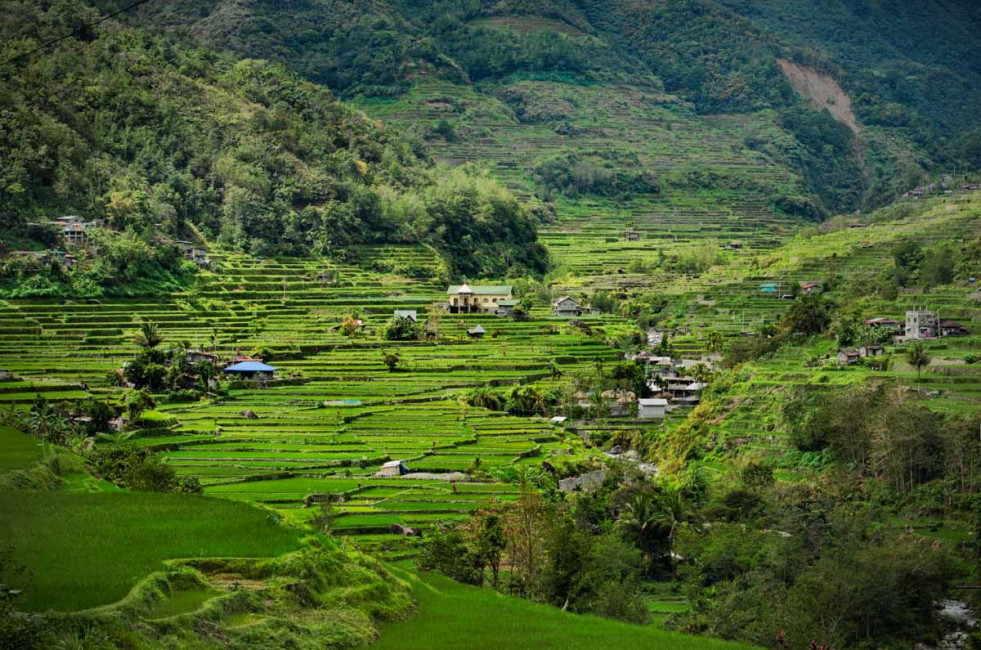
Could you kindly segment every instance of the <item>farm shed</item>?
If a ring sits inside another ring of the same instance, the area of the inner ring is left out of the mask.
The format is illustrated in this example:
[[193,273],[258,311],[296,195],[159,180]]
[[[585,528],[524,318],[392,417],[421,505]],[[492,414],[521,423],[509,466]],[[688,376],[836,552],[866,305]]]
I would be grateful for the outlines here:
[[638,400],[638,417],[644,419],[664,419],[668,400],[661,398],[643,398]]
[[467,330],[468,336],[472,338],[482,338],[486,334],[486,330],[480,325],[478,325],[471,329]]
[[496,315],[501,316],[508,316],[512,314],[515,307],[519,305],[519,300],[500,300],[497,304]]
[[274,378],[275,367],[265,364],[258,360],[243,360],[224,369],[224,373],[244,379],[260,379],[265,380]]
[[408,473],[408,468],[406,464],[403,460],[395,460],[384,463],[376,474],[379,476],[401,476]]
[[410,320],[414,323],[418,323],[418,317],[417,310],[401,310],[395,309],[393,315],[393,317],[397,319],[402,318]]
[[838,364],[843,366],[846,365],[852,365],[858,363],[861,355],[858,349],[840,349],[837,354]]

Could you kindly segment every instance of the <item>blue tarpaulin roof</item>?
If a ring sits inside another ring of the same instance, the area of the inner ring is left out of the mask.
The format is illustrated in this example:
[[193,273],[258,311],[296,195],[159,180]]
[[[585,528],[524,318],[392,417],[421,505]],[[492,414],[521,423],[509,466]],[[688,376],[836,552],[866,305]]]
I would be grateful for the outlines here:
[[261,362],[253,361],[244,361],[225,368],[223,372],[274,372],[276,368]]

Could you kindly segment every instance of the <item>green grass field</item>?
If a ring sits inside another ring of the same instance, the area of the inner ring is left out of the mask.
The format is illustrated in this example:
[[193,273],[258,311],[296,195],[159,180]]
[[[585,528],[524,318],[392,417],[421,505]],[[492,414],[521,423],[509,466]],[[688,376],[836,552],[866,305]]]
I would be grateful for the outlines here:
[[491,590],[466,586],[434,574],[415,575],[398,570],[401,577],[412,580],[414,598],[418,604],[418,612],[410,619],[382,626],[380,640],[370,647],[374,650],[419,650],[432,648],[476,650],[501,648],[538,650],[551,648],[564,650],[601,648],[686,650],[690,648],[738,650],[749,646],[667,632],[652,626],[644,627],[594,617],[571,614],[552,607],[501,595]]
[[27,610],[77,610],[115,602],[125,596],[140,579],[160,568],[166,559],[197,557],[271,557],[299,548],[299,534],[274,522],[267,512],[233,501],[172,494],[140,493],[91,494],[58,492],[0,492],[0,541],[13,546],[16,560],[28,567],[31,578],[11,581],[26,591],[16,605]]
[[41,459],[43,454],[43,446],[39,444],[37,439],[6,426],[0,424],[0,471],[23,469],[31,466]]

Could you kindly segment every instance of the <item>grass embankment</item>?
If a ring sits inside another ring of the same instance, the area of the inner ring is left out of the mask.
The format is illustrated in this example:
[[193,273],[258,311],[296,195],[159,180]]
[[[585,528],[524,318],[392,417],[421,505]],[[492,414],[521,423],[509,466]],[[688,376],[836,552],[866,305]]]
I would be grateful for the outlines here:
[[273,557],[300,547],[299,534],[275,523],[267,512],[236,502],[177,494],[32,492],[0,492],[0,541],[13,546],[16,559],[27,567],[31,575],[24,584],[25,592],[17,607],[27,610],[55,609],[68,612],[114,602],[124,597],[141,578],[163,567],[164,559],[206,557]]
[[23,469],[30,467],[40,460],[43,455],[43,446],[39,444],[37,439],[4,425],[0,425],[0,471]]
[[413,597],[418,603],[418,611],[410,619],[381,626],[381,639],[371,646],[372,650],[398,649],[405,650],[440,648],[473,650],[506,648],[513,649],[571,649],[616,648],[620,650],[660,648],[674,650],[698,649],[741,650],[749,646],[667,632],[654,627],[643,627],[595,617],[572,614],[552,607],[502,595],[491,590],[467,586],[435,574],[416,575],[398,570],[400,576],[410,580],[413,585]]

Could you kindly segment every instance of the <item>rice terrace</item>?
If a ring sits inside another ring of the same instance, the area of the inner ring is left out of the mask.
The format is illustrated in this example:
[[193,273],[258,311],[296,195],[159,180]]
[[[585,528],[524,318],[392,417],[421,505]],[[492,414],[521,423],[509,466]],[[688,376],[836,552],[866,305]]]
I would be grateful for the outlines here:
[[0,0],[0,649],[441,648],[867,649],[976,650],[981,645],[981,7],[967,0],[804,2],[796,0],[376,0],[207,0]]

